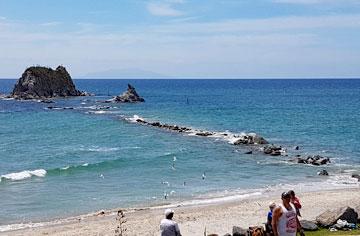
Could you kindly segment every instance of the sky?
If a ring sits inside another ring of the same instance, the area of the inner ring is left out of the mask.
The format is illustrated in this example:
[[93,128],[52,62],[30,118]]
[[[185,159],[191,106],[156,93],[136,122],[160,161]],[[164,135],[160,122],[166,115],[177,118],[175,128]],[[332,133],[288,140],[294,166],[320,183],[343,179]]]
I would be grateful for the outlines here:
[[360,78],[360,0],[101,0],[0,0],[0,78],[19,78],[26,68],[33,65],[40,65],[54,68],[61,64],[67,68],[73,78],[106,78]]

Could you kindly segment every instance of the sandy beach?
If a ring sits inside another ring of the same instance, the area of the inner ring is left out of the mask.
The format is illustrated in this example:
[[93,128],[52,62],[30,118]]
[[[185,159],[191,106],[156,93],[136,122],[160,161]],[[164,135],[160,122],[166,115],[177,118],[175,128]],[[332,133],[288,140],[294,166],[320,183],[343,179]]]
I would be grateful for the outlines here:
[[[178,222],[183,235],[203,235],[205,227],[207,233],[216,233],[220,235],[227,233],[231,233],[233,226],[247,227],[251,225],[262,225],[266,220],[266,214],[268,210],[268,204],[272,201],[279,203],[281,198],[275,195],[271,196],[255,196],[248,199],[229,201],[220,203],[189,206],[180,206],[174,207],[175,213],[174,219]],[[36,227],[13,231],[2,232],[0,235],[113,235],[116,228],[116,209],[101,214],[96,213],[72,218],[62,222],[52,222],[46,226]],[[300,197],[303,206],[302,213],[302,219],[311,220],[324,211],[333,207],[344,206],[354,207],[360,205],[360,188],[336,190],[301,193],[296,194]],[[162,218],[165,207],[150,208],[131,210],[129,209],[125,210],[127,235],[159,235],[159,223]]]

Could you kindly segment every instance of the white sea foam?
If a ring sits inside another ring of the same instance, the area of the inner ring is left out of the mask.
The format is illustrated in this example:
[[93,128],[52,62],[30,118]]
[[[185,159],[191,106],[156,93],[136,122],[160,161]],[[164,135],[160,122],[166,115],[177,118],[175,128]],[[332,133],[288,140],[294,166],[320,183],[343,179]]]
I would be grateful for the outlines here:
[[65,170],[66,170],[70,168],[70,166],[66,166],[60,169]]
[[94,148],[89,148],[88,151],[97,152],[110,152],[119,150],[120,149],[116,147],[116,148],[100,147],[92,147]]
[[85,151],[96,152],[111,152],[119,150],[121,148],[115,147],[104,147],[92,146],[88,148],[87,148],[83,146],[82,147],[78,149],[81,151]]
[[135,123],[138,121],[136,120],[140,120],[144,121],[145,120],[141,117],[137,115],[133,115],[133,117],[128,118],[124,118],[127,120],[131,122]]
[[100,110],[98,111],[90,111],[87,113],[98,114],[106,114],[111,112],[107,111]]
[[42,169],[38,169],[36,170],[25,170],[20,172],[16,172],[3,175],[1,175],[1,179],[5,179],[13,181],[17,181],[29,178],[33,177],[31,176],[43,177],[47,174],[46,170]]
[[88,166],[89,164],[90,163],[85,163],[81,165],[85,167]]

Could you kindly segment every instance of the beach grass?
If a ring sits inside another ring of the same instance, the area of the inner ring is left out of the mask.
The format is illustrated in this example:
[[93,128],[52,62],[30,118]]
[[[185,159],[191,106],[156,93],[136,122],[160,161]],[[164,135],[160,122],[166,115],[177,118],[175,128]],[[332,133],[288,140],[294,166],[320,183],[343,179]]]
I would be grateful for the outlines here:
[[324,228],[316,231],[306,231],[305,234],[307,236],[337,236],[354,235],[358,235],[360,236],[360,230],[359,228],[355,230],[347,231],[340,231],[342,230],[331,232],[327,229]]

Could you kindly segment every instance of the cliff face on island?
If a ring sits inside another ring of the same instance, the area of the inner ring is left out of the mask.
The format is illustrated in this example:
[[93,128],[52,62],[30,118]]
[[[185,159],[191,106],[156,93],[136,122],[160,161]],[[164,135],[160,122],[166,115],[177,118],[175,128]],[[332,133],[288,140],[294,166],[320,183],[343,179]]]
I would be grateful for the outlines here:
[[76,89],[71,77],[67,71],[64,66],[58,66],[54,71],[53,69],[39,66],[34,66],[26,69],[19,80],[17,82],[10,96],[17,99],[38,99],[60,97],[75,96],[79,96],[84,95],[80,91]]

